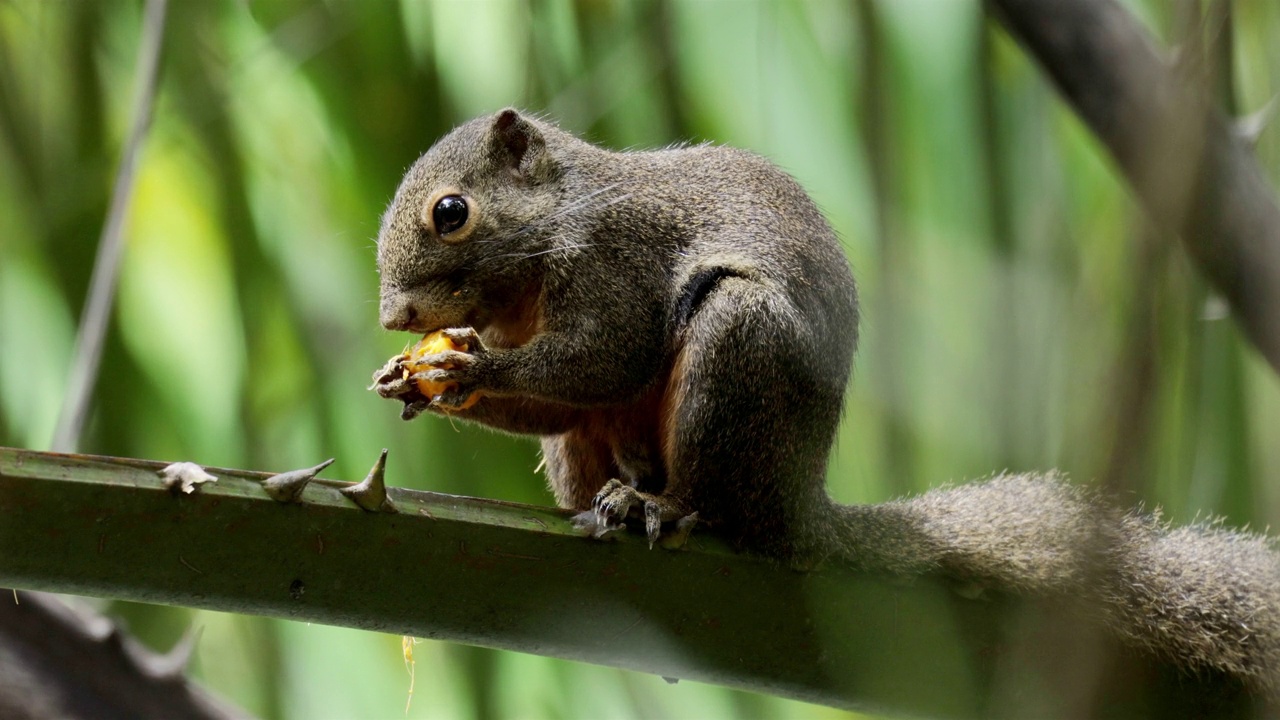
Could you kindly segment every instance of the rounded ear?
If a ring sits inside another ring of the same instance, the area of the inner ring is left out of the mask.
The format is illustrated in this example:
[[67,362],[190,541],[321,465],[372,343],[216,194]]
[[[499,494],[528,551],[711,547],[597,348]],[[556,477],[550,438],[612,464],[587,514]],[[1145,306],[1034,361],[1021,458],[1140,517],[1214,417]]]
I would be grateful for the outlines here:
[[494,120],[491,136],[491,150],[496,159],[517,174],[526,175],[540,159],[545,150],[545,143],[539,130],[511,107],[499,112]]

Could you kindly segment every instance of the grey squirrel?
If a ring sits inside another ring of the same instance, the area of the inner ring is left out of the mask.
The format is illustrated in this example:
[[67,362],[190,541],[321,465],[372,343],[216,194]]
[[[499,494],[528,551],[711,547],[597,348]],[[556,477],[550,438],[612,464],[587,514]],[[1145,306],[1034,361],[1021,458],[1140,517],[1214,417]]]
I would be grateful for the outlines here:
[[[746,151],[706,145],[641,152],[612,152],[587,143],[545,122],[510,109],[463,124],[440,140],[410,168],[383,219],[378,241],[382,325],[421,334],[441,329],[458,347],[421,358],[434,369],[409,373],[402,354],[374,375],[374,387],[381,396],[403,400],[406,420],[431,410],[509,432],[539,435],[555,500],[597,533],[637,518],[652,542],[664,528],[693,515],[741,549],[807,568],[822,562],[893,574],[934,573],[1007,593],[1074,597],[1096,610],[1115,635],[1186,670],[1225,673],[1262,698],[1280,698],[1280,561],[1268,539],[1209,526],[1169,528],[1150,516],[1116,511],[1101,496],[1049,474],[1007,476],[877,505],[840,506],[825,491],[825,474],[857,340],[858,304],[851,271],[832,229],[798,183],[767,161]],[[449,384],[446,391],[426,398],[414,379]]]

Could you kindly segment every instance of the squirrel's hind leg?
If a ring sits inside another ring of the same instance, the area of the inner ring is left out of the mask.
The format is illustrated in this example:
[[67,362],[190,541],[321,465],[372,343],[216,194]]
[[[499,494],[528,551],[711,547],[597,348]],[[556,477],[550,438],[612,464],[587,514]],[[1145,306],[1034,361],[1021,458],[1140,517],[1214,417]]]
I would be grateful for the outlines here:
[[824,489],[827,455],[838,425],[847,370],[834,361],[843,338],[826,336],[775,288],[749,278],[725,277],[701,301],[678,338],[680,347],[663,405],[661,435],[667,482],[663,495],[675,498],[740,548],[789,559],[802,551],[823,519],[813,517],[829,504]]
[[681,547],[696,519],[682,501],[656,490],[663,486],[663,472],[655,465],[660,460],[656,453],[649,453],[642,442],[621,448],[616,437],[611,442],[588,437],[583,433],[572,432],[542,440],[549,481],[560,505],[583,510],[573,519],[576,525],[598,539],[611,531],[621,529],[629,516],[643,519],[650,547],[659,540],[663,523],[683,520],[665,546]]

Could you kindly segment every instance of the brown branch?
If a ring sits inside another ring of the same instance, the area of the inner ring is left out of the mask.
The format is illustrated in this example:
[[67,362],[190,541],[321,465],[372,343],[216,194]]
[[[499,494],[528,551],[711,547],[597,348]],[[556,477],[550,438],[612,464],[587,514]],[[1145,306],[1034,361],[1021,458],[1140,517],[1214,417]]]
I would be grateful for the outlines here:
[[0,591],[0,718],[107,718],[176,717],[212,720],[229,720],[249,716],[205,692],[182,674],[192,645],[184,641],[167,655],[155,655],[132,639],[113,622],[90,611],[63,604],[57,598],[39,593]]
[[1178,235],[1206,277],[1225,296],[1247,337],[1275,369],[1280,372],[1280,212],[1275,193],[1230,121],[1212,104],[1199,59],[1189,58],[1178,68],[1157,52],[1150,38],[1136,20],[1114,0],[989,0],[989,5],[1010,33],[1039,61],[1072,106],[1110,152],[1153,222],[1164,232]]

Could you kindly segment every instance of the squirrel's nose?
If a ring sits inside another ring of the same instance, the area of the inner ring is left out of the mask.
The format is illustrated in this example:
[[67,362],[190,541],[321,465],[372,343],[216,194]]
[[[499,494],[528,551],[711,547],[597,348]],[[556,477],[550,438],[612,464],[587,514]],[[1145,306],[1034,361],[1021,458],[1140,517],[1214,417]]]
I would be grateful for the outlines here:
[[410,330],[418,319],[418,313],[410,299],[402,295],[384,296],[380,304],[380,321],[384,328],[395,331]]

